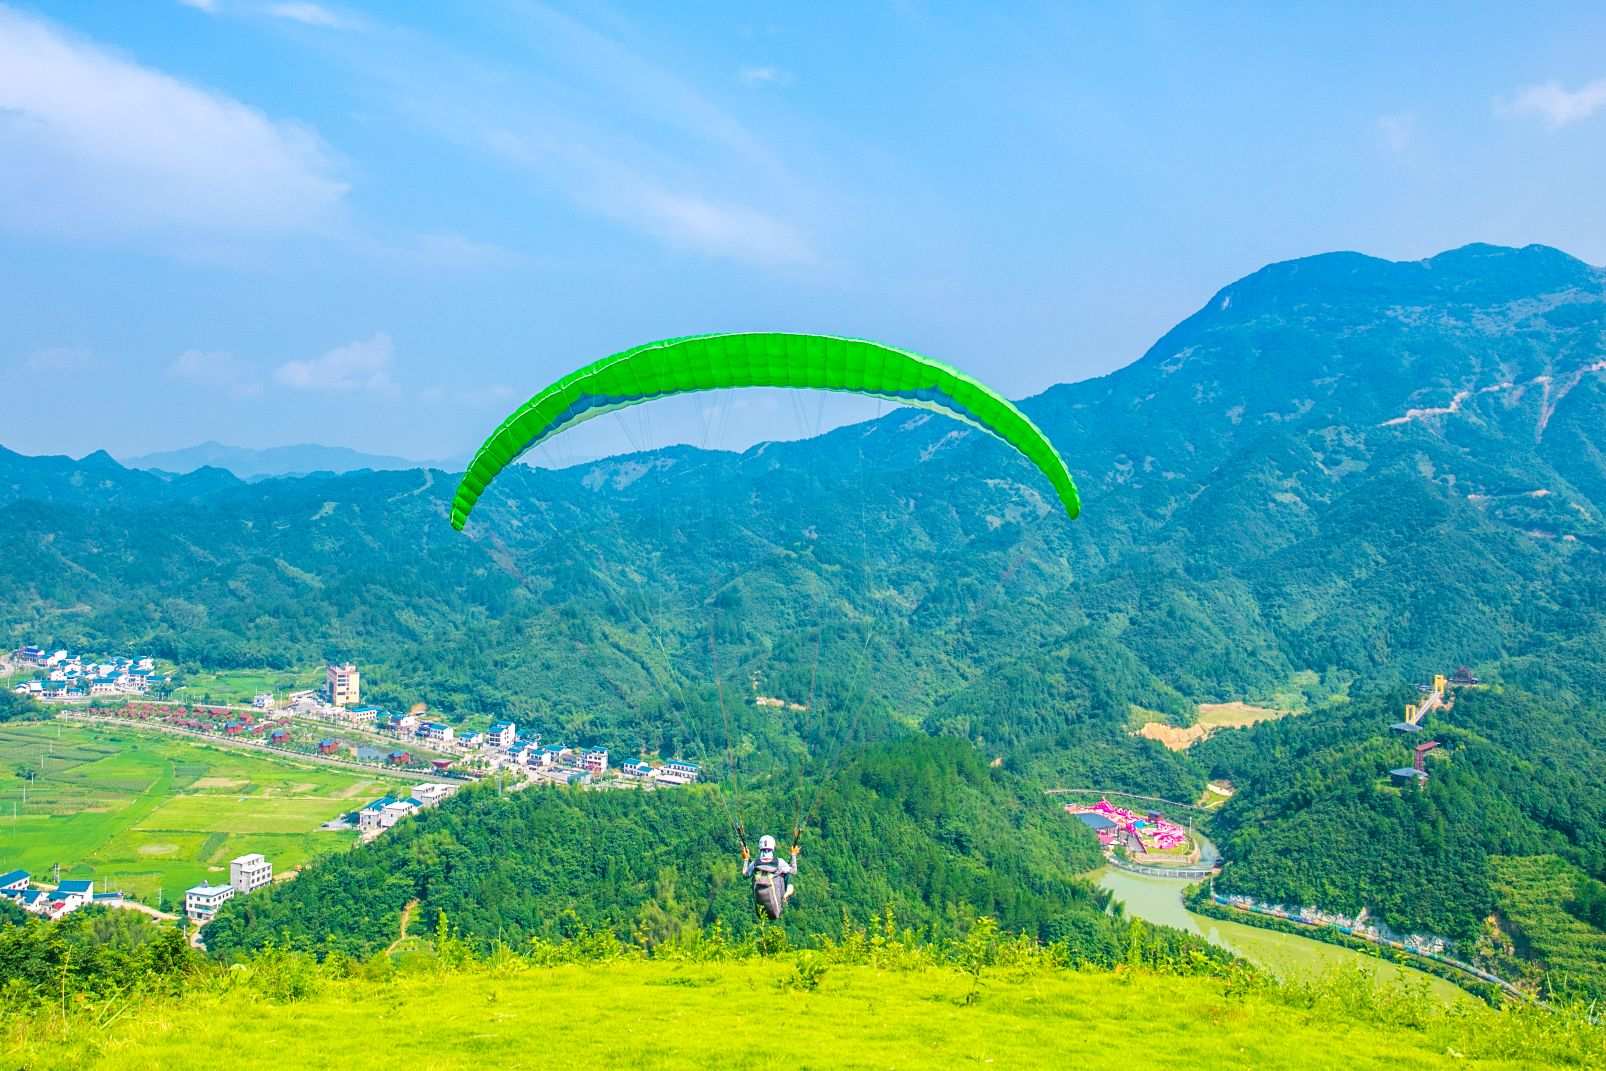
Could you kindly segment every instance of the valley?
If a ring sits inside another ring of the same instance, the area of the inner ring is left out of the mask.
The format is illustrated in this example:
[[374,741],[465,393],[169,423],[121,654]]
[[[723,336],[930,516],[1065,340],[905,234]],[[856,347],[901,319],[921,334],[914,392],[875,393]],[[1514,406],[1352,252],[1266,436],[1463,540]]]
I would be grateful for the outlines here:
[[118,890],[158,908],[181,908],[185,888],[227,877],[230,858],[254,851],[269,856],[282,877],[318,857],[343,850],[356,840],[356,831],[326,831],[320,826],[394,790],[401,782],[379,776],[255,755],[147,732],[59,722],[0,723],[0,765],[11,771],[28,770],[30,778],[8,777],[0,786],[0,860],[50,881],[59,863],[61,879],[93,879],[100,890]]

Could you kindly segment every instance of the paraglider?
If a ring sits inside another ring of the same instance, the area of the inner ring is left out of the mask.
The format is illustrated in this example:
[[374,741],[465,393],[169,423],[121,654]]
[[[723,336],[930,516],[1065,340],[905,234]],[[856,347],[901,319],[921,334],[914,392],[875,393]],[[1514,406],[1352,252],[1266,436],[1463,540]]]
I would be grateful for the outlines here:
[[[636,346],[581,367],[543,388],[504,420],[477,451],[456,489],[449,516],[454,529],[463,530],[477,502],[497,475],[527,451],[579,423],[635,405],[675,395],[722,389],[758,387],[849,392],[934,411],[978,428],[1013,448],[1044,475],[1069,519],[1080,515],[1078,488],[1062,458],[1041,430],[1012,402],[984,384],[944,364],[918,354],[865,340],[808,334],[772,333],[725,333],[672,338]],[[799,808],[789,860],[777,855],[775,837],[761,837],[757,859],[752,858],[737,808],[734,814],[721,793],[720,798],[741,851],[743,876],[752,879],[755,908],[762,917],[778,921],[793,891],[800,837],[814,810]],[[726,722],[727,752],[731,733]],[[720,682],[716,657],[715,684]]]
[[451,508],[451,524],[461,531],[480,496],[498,473],[532,447],[576,424],[630,406],[676,394],[743,387],[776,387],[851,392],[943,413],[997,437],[1035,464],[1048,480],[1069,517],[1079,516],[1080,500],[1073,478],[1051,441],[1012,402],[980,382],[930,358],[866,340],[789,333],[732,333],[682,337],[652,342],[617,353],[567,374],[541,391],[508,417],[479,449],[460,481]]
[[753,858],[745,844],[741,849],[743,861],[743,877],[750,877],[753,882],[753,892],[756,910],[774,921],[780,918],[786,903],[794,894],[793,876],[797,871],[800,846],[795,843],[791,846],[790,860],[781,858],[776,851],[776,839],[767,834],[760,837],[758,858]]

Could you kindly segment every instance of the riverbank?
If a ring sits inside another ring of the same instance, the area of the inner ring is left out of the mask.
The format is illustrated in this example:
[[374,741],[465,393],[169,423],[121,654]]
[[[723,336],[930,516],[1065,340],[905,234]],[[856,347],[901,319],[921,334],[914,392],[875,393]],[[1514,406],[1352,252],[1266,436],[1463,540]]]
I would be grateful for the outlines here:
[[1303,937],[1196,914],[1187,909],[1182,897],[1193,882],[1183,879],[1153,877],[1107,867],[1091,876],[1124,904],[1128,915],[1195,933],[1287,981],[1314,981],[1337,971],[1371,970],[1380,984],[1403,982],[1424,985],[1437,997],[1449,1003],[1474,1002],[1477,998],[1449,981],[1357,951]]

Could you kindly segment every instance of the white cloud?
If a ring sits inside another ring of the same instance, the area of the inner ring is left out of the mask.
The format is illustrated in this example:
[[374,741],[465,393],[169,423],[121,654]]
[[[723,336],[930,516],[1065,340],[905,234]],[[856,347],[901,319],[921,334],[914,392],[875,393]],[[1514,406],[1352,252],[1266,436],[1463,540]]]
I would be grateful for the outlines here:
[[716,255],[773,264],[801,263],[814,259],[808,240],[796,229],[770,215],[739,204],[721,202],[646,186],[628,193],[625,200],[610,207],[609,212],[633,217],[665,241]]
[[169,378],[217,390],[232,398],[241,399],[260,395],[264,388],[257,371],[252,365],[228,352],[191,349],[180,354],[167,368]]
[[98,236],[167,229],[189,232],[266,233],[307,227],[326,218],[348,187],[334,176],[332,156],[315,134],[297,125],[273,119],[229,97],[183,82],[71,35],[49,23],[0,5],[0,161],[0,226]]
[[400,251],[431,267],[468,270],[486,268],[506,267],[522,263],[526,258],[520,254],[491,243],[483,242],[452,232],[444,231],[418,235],[405,244]]
[[484,144],[502,157],[531,171],[559,178],[568,188],[569,195],[586,208],[653,235],[666,243],[720,257],[767,265],[808,263],[815,260],[815,252],[804,233],[776,216],[733,199],[695,193],[668,185],[652,167],[630,166],[610,151],[588,146],[581,135],[552,137],[552,131],[516,134],[504,129],[486,132]]
[[208,13],[216,13],[218,9],[217,0],[177,0],[180,4]]
[[1377,128],[1384,145],[1395,155],[1404,153],[1410,146],[1414,138],[1416,122],[1416,116],[1411,113],[1397,113],[1378,117]]
[[517,6],[511,28],[531,57],[519,67],[498,67],[437,41],[380,27],[343,51],[352,66],[378,84],[397,110],[438,136],[472,152],[487,153],[518,170],[537,197],[557,195],[581,209],[678,248],[762,266],[817,263],[819,258],[807,224],[821,199],[789,172],[760,138],[697,89],[675,67],[657,62],[649,40],[633,38],[629,23],[610,22],[611,37],[540,5]]
[[740,69],[738,73],[738,79],[749,86],[778,85],[789,85],[792,80],[790,74],[775,66],[762,65],[760,66],[747,66]]
[[1537,118],[1553,129],[1590,118],[1606,105],[1606,77],[1583,85],[1575,90],[1567,90],[1557,80],[1525,87],[1512,97],[1496,103],[1496,113],[1506,117]]
[[43,374],[64,373],[84,370],[94,365],[95,361],[91,352],[84,348],[59,346],[37,350],[27,355],[23,360],[23,364],[29,371]]
[[274,371],[274,380],[281,385],[296,390],[347,393],[360,391],[394,397],[400,392],[391,375],[393,349],[390,337],[381,332],[365,340],[360,340],[336,347],[313,359],[287,361]]
[[308,25],[329,28],[340,28],[348,25],[348,20],[317,4],[308,2],[283,2],[269,5],[267,12],[272,16]]

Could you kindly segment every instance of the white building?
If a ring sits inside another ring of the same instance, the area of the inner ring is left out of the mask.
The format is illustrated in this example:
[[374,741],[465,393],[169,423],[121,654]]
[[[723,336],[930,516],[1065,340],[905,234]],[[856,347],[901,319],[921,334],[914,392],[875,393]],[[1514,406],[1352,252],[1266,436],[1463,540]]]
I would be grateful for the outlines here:
[[416,812],[421,806],[420,801],[414,798],[399,800],[389,797],[384,797],[370,803],[359,812],[359,828],[366,833],[377,833],[391,828],[400,820]]
[[670,784],[687,784],[697,781],[700,775],[700,766],[683,760],[675,759],[665,763],[655,771],[656,779]]
[[426,808],[436,805],[456,792],[458,786],[439,783],[421,783],[413,787],[411,798],[417,800],[420,806]]
[[261,853],[252,853],[233,859],[230,864],[230,886],[237,892],[243,895],[272,882],[273,866]]
[[511,748],[517,739],[517,731],[516,724],[510,721],[503,721],[492,724],[486,734],[485,739],[487,745],[504,750]]
[[446,744],[452,743],[455,735],[452,727],[439,722],[421,722],[417,727],[416,733],[418,737],[435,743]]
[[60,880],[52,898],[65,902],[68,910],[93,902],[94,895],[94,881],[85,879]]
[[595,775],[600,775],[608,770],[608,751],[604,748],[591,748],[584,753],[581,763],[583,769]]
[[197,920],[207,920],[213,917],[220,906],[236,894],[233,885],[214,885],[204,883],[187,890],[185,896],[185,912],[191,918]]

